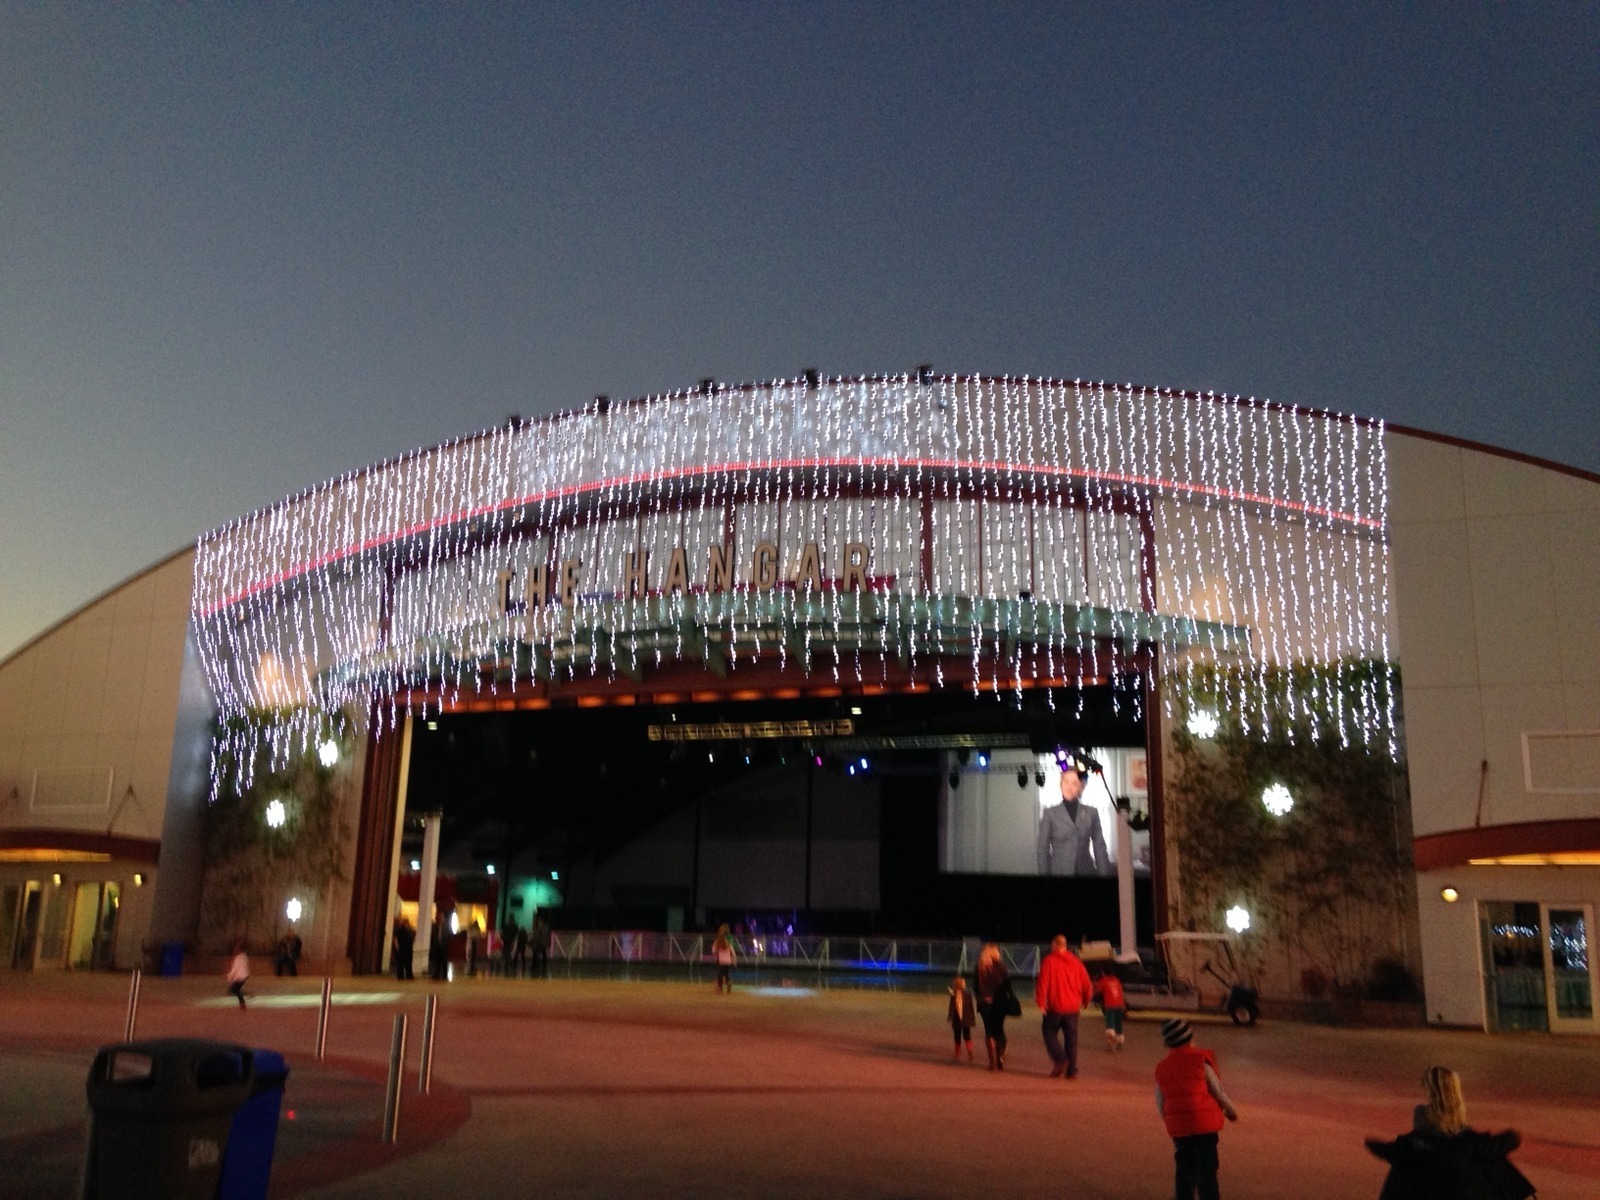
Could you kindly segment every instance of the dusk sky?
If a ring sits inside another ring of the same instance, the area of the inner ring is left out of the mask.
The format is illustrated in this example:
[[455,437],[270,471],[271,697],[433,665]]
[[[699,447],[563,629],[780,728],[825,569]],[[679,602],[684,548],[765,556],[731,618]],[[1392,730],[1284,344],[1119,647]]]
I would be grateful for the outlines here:
[[1380,418],[1600,471],[1600,4],[1554,2],[1510,5],[352,5],[4,4],[0,16],[0,656],[207,530],[348,470],[521,416],[719,380],[936,369],[1211,389]]

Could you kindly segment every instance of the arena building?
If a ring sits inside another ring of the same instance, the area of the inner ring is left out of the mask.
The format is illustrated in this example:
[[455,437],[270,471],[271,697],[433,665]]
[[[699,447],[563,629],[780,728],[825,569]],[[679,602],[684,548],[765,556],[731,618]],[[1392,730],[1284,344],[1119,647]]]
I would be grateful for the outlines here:
[[[1289,999],[1416,974],[1432,1022],[1503,1029],[1600,1032],[1588,939],[1600,876],[1600,479],[1559,466],[1358,418],[1168,389],[919,372],[899,377],[796,379],[671,393],[493,429],[338,478],[215,531],[88,605],[0,662],[0,946],[17,969],[132,967],[169,945],[216,954],[236,935],[268,948],[292,924],[320,969],[384,970],[392,926],[448,871],[460,925],[530,922],[680,929],[738,917],[809,929],[1031,939],[1058,928],[1131,951],[1165,930],[1245,926],[1239,945],[1267,995]],[[1074,859],[1047,836],[1063,773],[1089,775],[1071,818],[1093,849]]]

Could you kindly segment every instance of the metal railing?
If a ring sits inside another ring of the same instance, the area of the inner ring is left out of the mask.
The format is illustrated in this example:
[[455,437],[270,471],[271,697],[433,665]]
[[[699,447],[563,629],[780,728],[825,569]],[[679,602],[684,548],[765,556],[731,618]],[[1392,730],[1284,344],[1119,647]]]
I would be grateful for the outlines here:
[[[732,937],[743,965],[814,969],[819,971],[900,972],[927,974],[966,974],[974,971],[981,943],[975,940],[889,939],[740,934]],[[645,931],[557,931],[551,935],[551,961],[569,964],[699,965],[711,962],[712,935]],[[1035,943],[999,943],[1002,961],[1012,976],[1036,977],[1043,948]]]

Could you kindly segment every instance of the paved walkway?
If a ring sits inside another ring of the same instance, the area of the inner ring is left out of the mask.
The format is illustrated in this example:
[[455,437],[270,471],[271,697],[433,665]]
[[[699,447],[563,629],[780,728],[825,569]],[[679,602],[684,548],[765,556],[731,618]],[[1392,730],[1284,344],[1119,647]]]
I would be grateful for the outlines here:
[[[414,1078],[426,981],[337,980],[326,1058],[313,1058],[320,981],[265,979],[243,1013],[212,979],[144,979],[137,1037],[206,1036],[279,1050],[291,1065],[270,1195],[285,1197],[718,1197],[1151,1197],[1170,1197],[1170,1149],[1153,1106],[1150,1074],[1161,1050],[1154,1018],[1131,1020],[1125,1052],[1107,1054],[1094,1021],[1085,1022],[1083,1077],[1073,1083],[1050,1079],[1034,1015],[1016,1021],[1005,1073],[950,1061],[943,997],[907,993],[747,987],[721,997],[701,983],[467,980],[441,986],[433,1091],[420,1097]],[[1353,1030],[1263,1021],[1254,1031],[1207,1023],[1197,1040],[1218,1050],[1226,1083],[1243,1116],[1222,1134],[1223,1192],[1230,1199],[1376,1197],[1383,1169],[1360,1145],[1365,1134],[1391,1136],[1408,1124],[1422,1067],[1441,1062],[1462,1072],[1474,1125],[1519,1128],[1525,1140],[1515,1159],[1546,1200],[1593,1200],[1600,1192],[1600,1040],[1428,1030]],[[75,1197],[87,1126],[84,1081],[95,1048],[122,1040],[128,985],[126,975],[0,975],[0,1199]],[[410,1015],[407,1080],[397,1145],[380,1141],[384,1080],[393,1015]]]

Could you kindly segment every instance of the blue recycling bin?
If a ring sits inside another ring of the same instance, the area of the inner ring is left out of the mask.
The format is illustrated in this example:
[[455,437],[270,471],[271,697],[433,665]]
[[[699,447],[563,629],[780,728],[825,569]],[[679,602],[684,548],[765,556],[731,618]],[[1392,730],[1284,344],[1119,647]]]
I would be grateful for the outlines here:
[[159,975],[163,977],[176,977],[182,974],[184,951],[183,943],[178,941],[161,942],[159,954]]
[[282,1055],[267,1049],[255,1049],[252,1056],[254,1073],[249,1097],[235,1112],[229,1134],[216,1196],[218,1200],[266,1200],[284,1089],[288,1068]]

